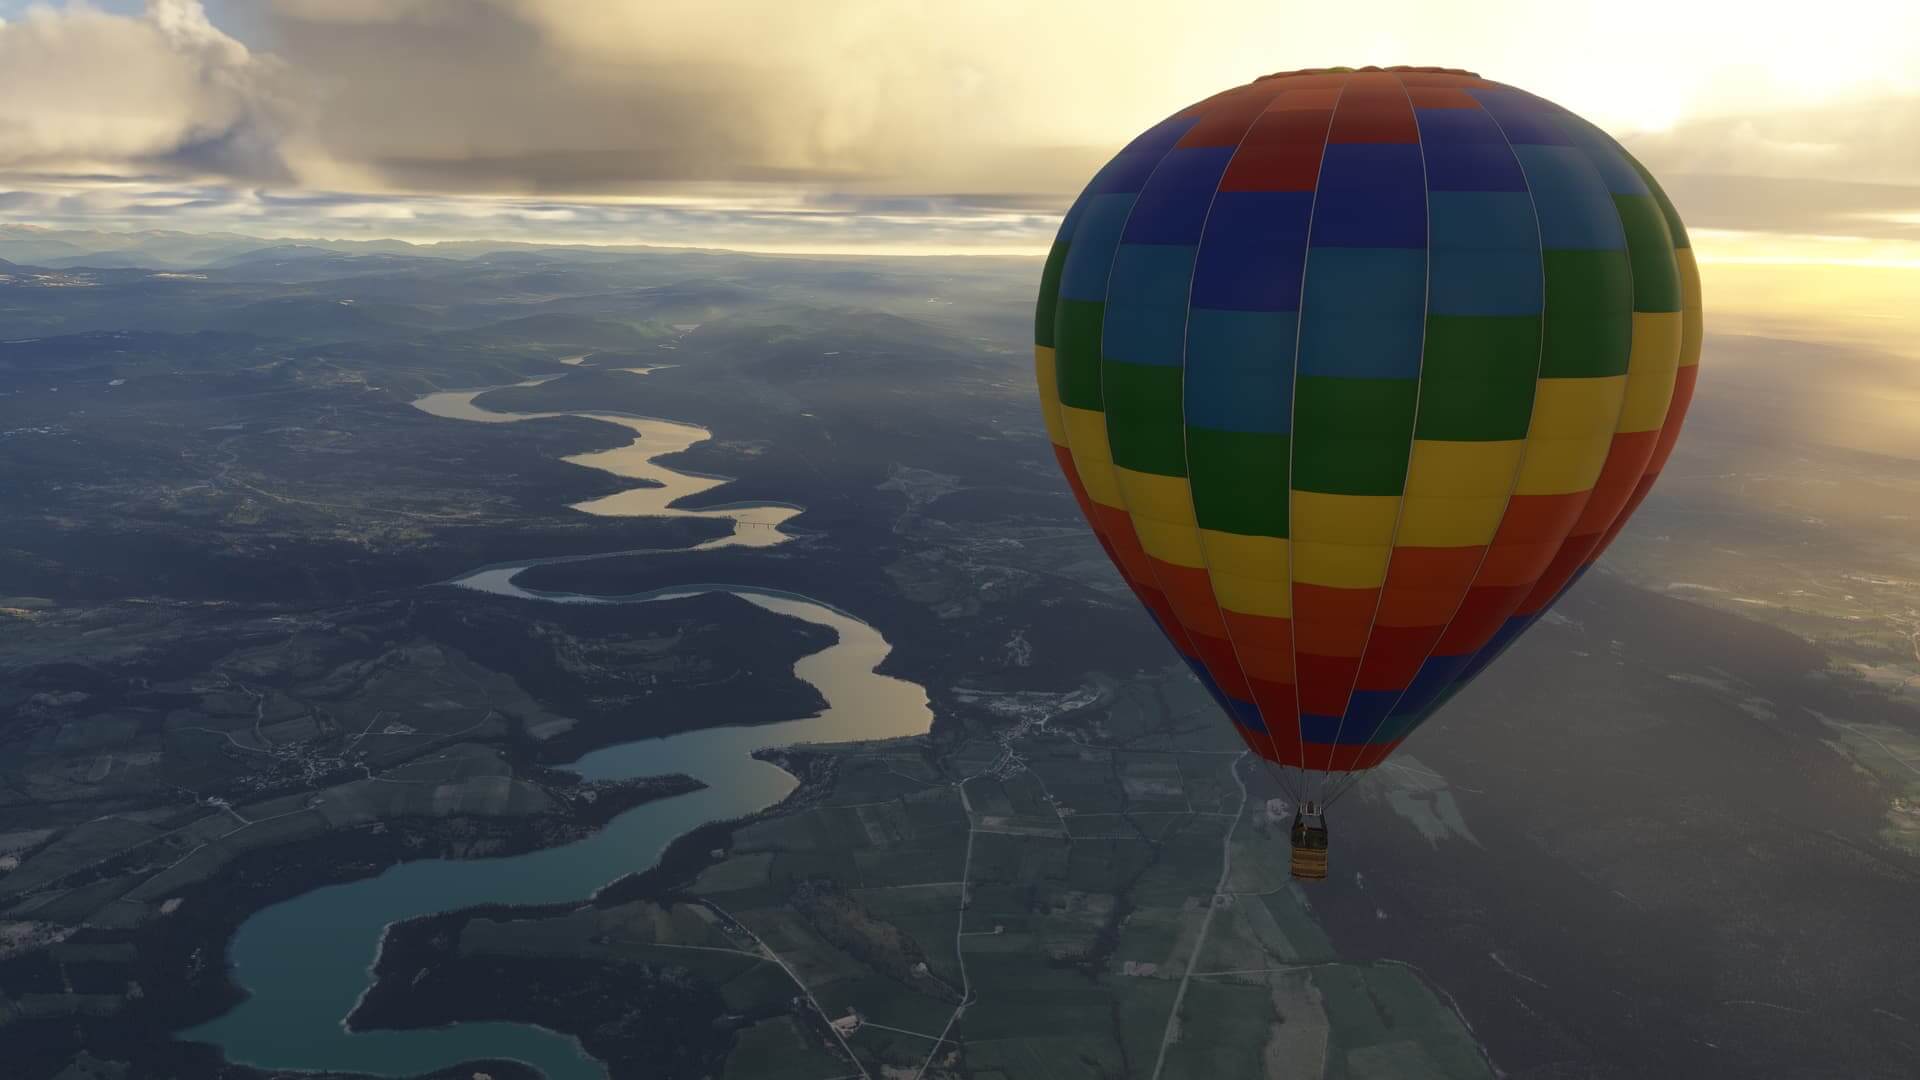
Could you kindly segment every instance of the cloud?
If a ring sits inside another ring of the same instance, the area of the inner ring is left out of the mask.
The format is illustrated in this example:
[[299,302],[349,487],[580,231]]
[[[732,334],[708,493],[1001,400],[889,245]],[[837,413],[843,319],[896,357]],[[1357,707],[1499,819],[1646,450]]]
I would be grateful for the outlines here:
[[1920,242],[1920,185],[1855,183],[1847,181],[1678,172],[1654,167],[1664,187],[1690,229],[1720,229],[1815,236],[1820,235]]
[[[1077,189],[1112,149],[1177,106],[1266,71],[1314,64],[1432,62],[1475,68],[1549,96],[1614,130],[1659,129],[1728,105],[1765,114],[1811,101],[1915,92],[1920,14],[1873,0],[1826,0],[1822,18],[1781,35],[1780,19],[1797,15],[1776,1],[1613,0],[1602,10],[1490,0],[1471,17],[1419,0],[1387,0],[1348,9],[1223,0],[1183,8],[1139,0],[979,0],[960,6],[912,0],[647,0],[270,0],[260,35],[297,76],[315,115],[309,179],[334,186],[554,195],[625,193],[707,182],[807,184],[871,193],[984,192],[1059,193]],[[1686,171],[1740,172],[1706,165],[1698,145],[1675,136]],[[1768,175],[1860,178],[1820,169]]]
[[[1658,171],[1920,183],[1920,145],[1902,137],[1920,121],[1914,82],[1920,14],[1873,11],[1884,33],[1863,40],[1835,29],[1875,7],[1871,0],[1827,0],[1830,17],[1783,40],[1765,11],[1744,3],[1738,20],[1711,2],[1677,11],[1665,0],[1616,0],[1603,16],[1490,0],[1486,19],[1465,21],[1417,0],[1382,0],[1365,11],[1292,10],[1260,0],[1220,0],[1201,21],[1166,6],[1126,0],[980,0],[958,8],[912,0],[730,0],[218,0],[215,11],[254,47],[217,28],[198,0],[150,0],[144,14],[111,14],[76,3],[64,8],[38,7],[0,30],[0,165],[146,169],[355,191],[597,196],[683,190],[694,184],[764,183],[879,194],[977,192],[1058,195],[1077,189],[1112,148],[1177,105],[1266,70],[1319,63],[1436,60],[1480,69],[1530,87],[1614,129],[1681,127],[1633,138]],[[1897,105],[1808,110],[1793,103],[1875,93]],[[1732,103],[1753,115],[1701,121],[1684,117]],[[1650,19],[1667,30],[1651,38],[1632,29]],[[1717,43],[1708,59],[1688,60],[1707,39]],[[1861,161],[1902,176],[1863,175]]]
[[[1060,191],[1084,181],[1101,159],[1085,127],[1090,113],[1105,118],[1115,100],[1139,97],[1141,127],[1168,109],[1148,87],[1062,77],[1047,66],[1041,42],[1004,30],[1021,25],[1019,4],[987,0],[960,21],[938,6],[915,4],[714,4],[701,0],[572,0],[564,5],[516,0],[410,0],[406,4],[278,0],[263,32],[315,106],[314,147],[326,157],[306,163],[325,180],[357,178],[390,188],[526,194],[615,193],[702,182],[806,183],[873,190]],[[1112,57],[1116,65],[1146,67],[1150,46],[1140,41]]]
[[31,264],[36,254],[8,232],[7,220],[92,233],[161,229],[276,239],[401,239],[423,243],[477,239],[562,245],[658,245],[780,252],[960,253],[1039,256],[1044,253],[1058,221],[1059,205],[982,205],[974,197],[864,197],[741,188],[694,197],[664,196],[656,200],[597,201],[432,194],[375,194],[340,192],[274,192],[215,183],[185,185],[90,177],[45,183],[37,190],[6,193],[0,177],[0,258]]
[[[757,227],[765,244],[826,243],[914,223],[965,240],[1045,245],[1048,221],[1115,147],[1175,107],[1268,70],[1328,63],[1442,62],[1522,84],[1629,136],[1628,143],[1666,182],[1689,221],[1706,228],[1914,239],[1920,187],[1919,15],[1896,9],[1868,39],[1846,30],[1872,10],[1871,0],[1827,0],[1829,16],[1786,39],[1751,1],[1723,11],[1711,0],[1678,11],[1668,0],[1614,0],[1603,13],[1491,0],[1482,19],[1412,0],[1345,9],[1220,0],[1203,17],[1149,0],[981,0],[957,6],[905,0],[209,0],[115,0],[117,14],[73,2],[0,21],[0,194],[17,187],[0,210],[24,220],[29,211],[215,225],[282,215],[288,231],[346,228],[356,207],[371,228],[430,232],[485,220],[476,207],[498,206],[501,232],[543,228],[664,229],[676,239],[704,226],[727,241]],[[184,184],[231,190],[180,201],[158,193]],[[284,198],[339,192],[337,204]]]
[[1630,135],[1624,142],[1655,172],[1732,175],[1920,186],[1920,96],[1895,95],[1859,98],[1817,106],[1704,117],[1681,123],[1666,132]]
[[28,169],[90,167],[113,171],[156,169],[217,174],[261,181],[283,181],[290,178],[278,154],[277,105],[268,84],[274,68],[211,24],[197,0],[152,0],[142,16],[115,15],[87,7],[33,7],[17,20],[0,23],[0,166]]
[[1659,177],[1689,225],[1704,228],[1920,241],[1920,100],[1920,96],[1890,96],[1765,112],[1705,117],[1679,124],[1665,132],[1627,135],[1623,143]]

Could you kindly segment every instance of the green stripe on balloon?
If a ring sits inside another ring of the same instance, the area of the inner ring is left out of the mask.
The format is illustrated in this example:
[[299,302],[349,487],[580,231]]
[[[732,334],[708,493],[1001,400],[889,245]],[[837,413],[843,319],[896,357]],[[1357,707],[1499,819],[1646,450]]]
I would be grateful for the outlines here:
[[1545,283],[1544,349],[1540,378],[1580,378],[1625,375],[1632,344],[1633,278],[1626,250],[1550,250],[1543,252]]
[[1189,428],[1185,431],[1188,469],[1198,523],[1201,528],[1246,535],[1285,538],[1289,536],[1288,501],[1290,435],[1282,434],[1236,432]]
[[1541,316],[1432,316],[1428,319],[1417,433],[1419,439],[1454,441],[1497,441],[1519,439],[1527,434],[1539,364]]
[[1112,459],[1117,466],[1139,471],[1177,477],[1186,475],[1186,456],[1182,427],[1181,392],[1182,370],[1176,366],[1125,363],[1108,360],[1102,366],[1103,394]]
[[1099,411],[1102,407],[1100,362],[1105,303],[1063,299],[1059,301],[1055,325],[1057,387],[1062,406]]
[[1614,200],[1628,239],[1635,312],[1676,312],[1680,310],[1681,292],[1678,269],[1671,237],[1657,201],[1649,196],[1615,195]]
[[1352,495],[1400,495],[1403,489],[1411,443],[1419,381],[1412,379],[1354,379],[1302,376],[1297,380],[1294,425],[1293,486],[1300,491]]

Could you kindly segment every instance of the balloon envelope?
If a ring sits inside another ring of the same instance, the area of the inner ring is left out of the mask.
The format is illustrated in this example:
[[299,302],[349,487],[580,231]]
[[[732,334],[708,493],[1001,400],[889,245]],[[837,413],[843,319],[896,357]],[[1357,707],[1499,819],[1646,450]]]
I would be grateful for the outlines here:
[[1069,211],[1045,266],[1036,316],[1036,370],[1049,438],[1084,513],[1129,585],[1261,757],[1314,771],[1370,768],[1538,617],[1594,561],[1645,496],[1670,454],[1693,390],[1702,333],[1699,279],[1683,224],[1651,175],[1600,129],[1539,97],[1462,71],[1401,68],[1295,72],[1263,78],[1192,105],[1142,133],[1101,169]]

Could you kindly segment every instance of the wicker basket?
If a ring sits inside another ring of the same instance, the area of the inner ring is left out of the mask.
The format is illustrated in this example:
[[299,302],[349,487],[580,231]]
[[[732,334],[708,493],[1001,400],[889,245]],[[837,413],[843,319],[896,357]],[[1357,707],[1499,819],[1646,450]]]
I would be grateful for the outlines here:
[[1297,846],[1292,848],[1291,863],[1291,872],[1293,877],[1298,879],[1321,880],[1327,878],[1328,866],[1328,851],[1324,848]]

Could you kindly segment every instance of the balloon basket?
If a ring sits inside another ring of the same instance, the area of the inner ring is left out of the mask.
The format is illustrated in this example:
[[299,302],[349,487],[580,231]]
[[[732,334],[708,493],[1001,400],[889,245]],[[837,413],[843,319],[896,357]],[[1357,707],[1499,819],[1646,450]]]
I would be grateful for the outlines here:
[[1327,877],[1328,867],[1328,852],[1324,849],[1314,849],[1295,847],[1292,852],[1291,873],[1295,879],[1310,880],[1323,880]]
[[1328,832],[1323,815],[1303,815],[1296,813],[1291,833],[1291,874],[1293,878],[1303,880],[1325,880],[1328,872]]

